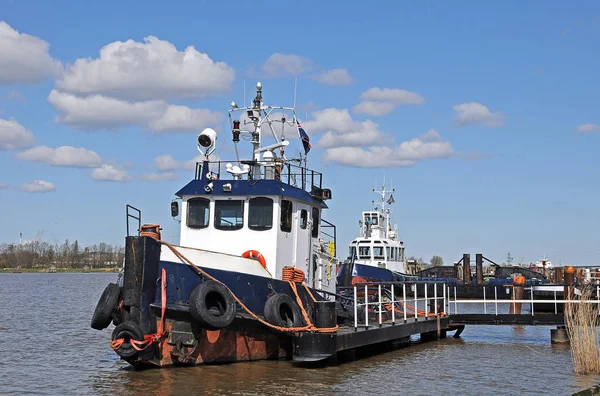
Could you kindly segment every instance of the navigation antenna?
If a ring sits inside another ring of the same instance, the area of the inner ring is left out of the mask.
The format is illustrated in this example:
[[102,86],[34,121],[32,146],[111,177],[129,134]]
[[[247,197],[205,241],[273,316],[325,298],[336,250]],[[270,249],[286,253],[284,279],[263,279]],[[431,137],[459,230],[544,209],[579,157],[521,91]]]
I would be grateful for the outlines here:
[[[392,202],[387,202],[391,199],[388,197],[388,193],[391,196],[395,189],[387,190],[385,184],[385,180],[381,190],[382,191],[377,191],[373,188],[373,192],[381,196],[381,212],[385,217],[386,222],[384,226],[386,235],[387,236],[389,231],[391,227],[390,222],[391,208],[386,208],[386,205],[391,205]],[[377,210],[377,206],[376,208],[375,210]]]
[[511,264],[513,260],[513,258],[510,252],[508,252],[506,260],[507,266],[511,266]]

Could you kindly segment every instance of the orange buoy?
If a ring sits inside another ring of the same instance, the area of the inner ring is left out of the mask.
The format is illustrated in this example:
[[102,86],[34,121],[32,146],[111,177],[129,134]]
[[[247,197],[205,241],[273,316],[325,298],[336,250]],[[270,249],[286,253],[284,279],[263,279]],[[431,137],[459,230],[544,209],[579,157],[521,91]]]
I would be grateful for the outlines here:
[[248,250],[242,254],[242,257],[247,258],[251,258],[257,260],[266,270],[266,261],[263,255],[259,252],[255,250]]

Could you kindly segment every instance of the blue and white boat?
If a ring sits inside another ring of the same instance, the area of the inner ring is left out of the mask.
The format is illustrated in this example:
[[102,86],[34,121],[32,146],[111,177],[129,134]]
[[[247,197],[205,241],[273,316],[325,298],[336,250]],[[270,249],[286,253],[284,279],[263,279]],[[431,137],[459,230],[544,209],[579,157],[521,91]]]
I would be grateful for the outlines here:
[[[194,179],[180,189],[171,204],[171,215],[181,223],[179,244],[171,245],[161,240],[159,225],[141,225],[139,235],[127,236],[125,263],[121,281],[108,285],[98,303],[90,326],[103,330],[113,321],[112,347],[118,355],[135,367],[185,365],[291,357],[292,343],[285,329],[306,327],[315,301],[333,299],[336,290],[335,227],[321,218],[327,200],[331,199],[331,191],[323,186],[322,173],[306,168],[306,155],[310,149],[309,139],[296,117],[295,108],[264,105],[262,85],[258,83],[252,105],[240,107],[232,102],[229,116],[236,157],[233,161],[211,161],[217,143],[217,132],[206,128],[198,137],[198,148],[204,156],[202,163],[198,163]],[[283,133],[290,128],[299,133],[305,150],[298,159],[287,158],[284,149],[290,144]],[[243,161],[240,156],[242,142],[249,142],[250,158]],[[130,212],[127,217],[141,218],[141,212]],[[281,126],[281,136],[275,132]]]
[[399,238],[397,224],[392,227],[391,212],[391,206],[395,201],[393,194],[395,190],[387,190],[384,184],[380,190],[373,190],[380,198],[380,202],[374,202],[374,210],[362,212],[361,220],[359,220],[360,234],[350,242],[348,257],[338,268],[338,286],[348,286],[353,282],[376,281],[400,281],[410,279],[415,279],[415,277],[405,274],[406,263],[404,242]]

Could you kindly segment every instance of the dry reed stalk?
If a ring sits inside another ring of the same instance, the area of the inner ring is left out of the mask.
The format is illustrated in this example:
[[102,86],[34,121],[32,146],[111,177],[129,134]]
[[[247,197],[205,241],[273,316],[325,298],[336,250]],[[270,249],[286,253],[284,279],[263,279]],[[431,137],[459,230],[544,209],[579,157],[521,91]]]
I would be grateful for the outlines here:
[[[565,325],[570,341],[573,369],[576,374],[600,374],[600,346],[598,342],[598,302],[569,302],[565,303]],[[581,288],[582,293],[579,296],[575,295],[572,300],[587,301],[591,301],[594,289],[592,286],[585,286]]]

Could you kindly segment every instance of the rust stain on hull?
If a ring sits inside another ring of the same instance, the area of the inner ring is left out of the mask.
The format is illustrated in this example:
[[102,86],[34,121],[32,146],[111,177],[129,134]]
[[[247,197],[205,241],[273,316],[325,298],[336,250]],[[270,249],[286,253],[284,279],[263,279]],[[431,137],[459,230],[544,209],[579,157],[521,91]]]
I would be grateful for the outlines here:
[[[129,361],[133,366],[151,366],[166,367],[176,365],[196,365],[212,363],[222,363],[274,359],[281,359],[292,358],[292,340],[289,336],[272,332],[257,322],[243,319],[236,319],[230,327],[218,330],[194,329],[193,334],[194,341],[185,343],[177,341],[179,339],[163,340],[155,347],[155,356],[151,359],[146,355],[144,360]],[[167,320],[164,328],[171,334],[174,324],[193,327],[193,325],[183,322],[178,322]]]

